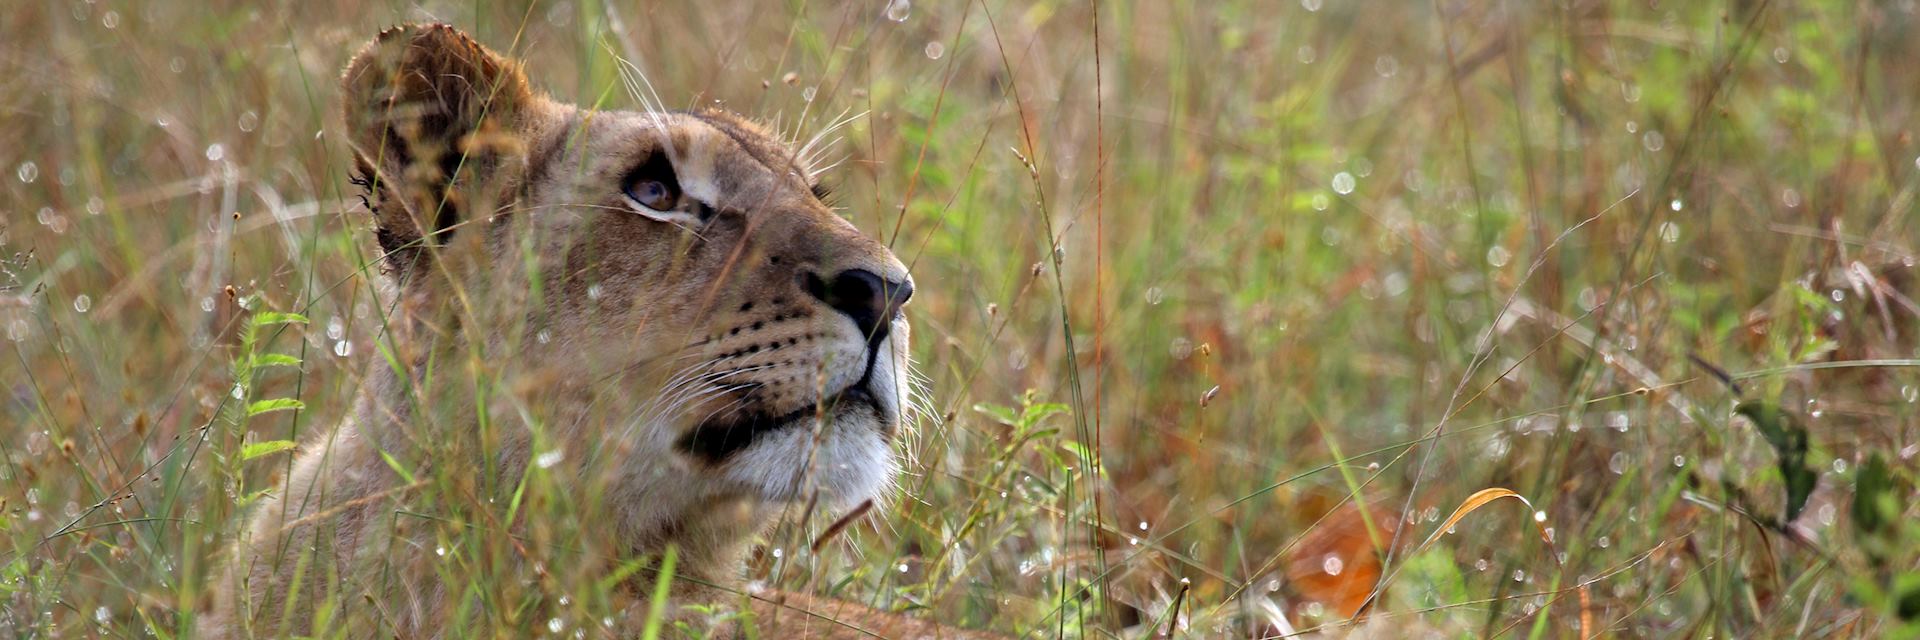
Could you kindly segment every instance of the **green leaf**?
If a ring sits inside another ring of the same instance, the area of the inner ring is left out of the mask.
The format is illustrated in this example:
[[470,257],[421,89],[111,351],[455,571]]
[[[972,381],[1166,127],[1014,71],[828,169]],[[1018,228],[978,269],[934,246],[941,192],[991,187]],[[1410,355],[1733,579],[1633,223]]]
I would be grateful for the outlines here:
[[283,354],[267,353],[263,353],[254,355],[252,363],[254,367],[271,367],[276,366],[297,367],[301,364],[301,360],[293,356]]
[[249,443],[242,447],[241,457],[244,462],[268,455],[296,448],[297,444],[291,440],[276,440],[272,441]]
[[1781,525],[1793,522],[1802,511],[1817,482],[1818,474],[1805,464],[1810,447],[1808,432],[1793,416],[1775,405],[1761,402],[1743,401],[1736,408],[1736,413],[1751,420],[1777,454],[1777,465],[1785,485],[1786,499]]
[[397,460],[387,452],[383,450],[380,454],[384,461],[409,484],[415,483],[415,476],[408,470]]
[[973,406],[973,410],[988,416],[1007,426],[1014,426],[1018,424],[1019,419],[1011,408],[991,404],[981,403]]
[[275,411],[305,409],[304,403],[298,400],[289,398],[276,398],[256,401],[248,406],[247,413],[248,417]]
[[281,324],[303,324],[309,321],[306,317],[296,313],[268,311],[264,311],[254,314],[252,324],[257,327]]

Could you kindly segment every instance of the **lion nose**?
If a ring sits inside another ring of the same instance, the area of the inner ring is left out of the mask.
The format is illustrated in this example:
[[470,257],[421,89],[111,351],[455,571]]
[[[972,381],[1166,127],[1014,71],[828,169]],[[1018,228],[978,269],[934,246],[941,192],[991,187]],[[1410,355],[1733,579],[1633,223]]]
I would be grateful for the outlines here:
[[804,288],[813,296],[851,319],[870,344],[876,344],[886,337],[887,325],[912,296],[913,288],[909,281],[889,281],[870,271],[856,268],[842,271],[827,281],[812,273],[804,274]]

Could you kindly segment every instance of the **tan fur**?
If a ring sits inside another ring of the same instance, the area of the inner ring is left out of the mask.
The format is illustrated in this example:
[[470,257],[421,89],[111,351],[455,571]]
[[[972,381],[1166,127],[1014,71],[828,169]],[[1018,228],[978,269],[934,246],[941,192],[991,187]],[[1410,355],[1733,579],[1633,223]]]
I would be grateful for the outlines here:
[[[391,284],[383,301],[390,357],[374,360],[351,417],[304,447],[285,486],[264,499],[215,582],[212,606],[199,622],[202,638],[315,635],[438,637],[456,615],[468,624],[495,614],[467,609],[436,574],[436,535],[491,527],[517,555],[506,564],[533,579],[561,570],[601,576],[625,559],[677,549],[676,603],[748,602],[760,637],[993,637],[807,596],[775,593],[738,597],[743,551],[779,510],[813,499],[843,508],[882,493],[895,468],[890,445],[905,412],[907,322],[886,317],[871,337],[815,282],[860,269],[890,283],[910,283],[903,264],[820,202],[788,146],[742,118],[721,112],[671,113],[593,112],[554,101],[533,90],[521,68],[450,27],[434,25],[388,29],[352,59],[343,81],[346,130],[374,212],[373,228]],[[578,523],[490,522],[497,503],[529,469],[538,453],[541,471],[591,505]],[[705,203],[713,216],[637,210],[623,187],[639,165],[666,157],[685,193]],[[713,425],[755,416],[785,416],[748,445],[721,449]],[[645,613],[645,573],[621,590],[631,598],[613,633],[629,636]],[[577,550],[578,567],[532,566],[518,558],[557,548]],[[835,400],[859,385],[871,400]],[[336,602],[341,610],[315,610],[316,602]]]

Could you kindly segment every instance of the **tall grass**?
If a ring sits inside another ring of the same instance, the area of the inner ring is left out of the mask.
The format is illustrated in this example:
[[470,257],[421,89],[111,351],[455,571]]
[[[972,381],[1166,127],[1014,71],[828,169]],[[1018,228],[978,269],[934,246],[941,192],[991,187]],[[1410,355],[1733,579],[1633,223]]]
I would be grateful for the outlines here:
[[[853,111],[834,182],[850,220],[891,246],[915,271],[914,349],[938,409],[903,445],[911,459],[899,497],[815,550],[827,517],[774,529],[747,570],[753,578],[952,622],[1039,637],[1262,637],[1363,626],[1378,634],[1873,637],[1920,635],[1920,545],[1913,491],[1920,437],[1920,169],[1912,130],[1920,116],[1920,18],[1912,1],[1554,2],[723,2],[298,2],[19,0],[0,11],[1,286],[0,633],[9,636],[178,636],[204,594],[209,568],[253,498],[287,472],[286,441],[305,443],[346,414],[363,374],[382,362],[375,260],[337,119],[336,74],[354,49],[387,23],[443,19],[525,57],[538,85],[580,104],[630,109],[614,55],[637,63],[671,106],[716,104],[805,132]],[[573,602],[501,613],[493,622],[528,633],[594,634],[600,575],[543,585]],[[558,498],[543,505],[560,530],[592,524]],[[1526,498],[1475,505],[1468,497],[1492,487]]]

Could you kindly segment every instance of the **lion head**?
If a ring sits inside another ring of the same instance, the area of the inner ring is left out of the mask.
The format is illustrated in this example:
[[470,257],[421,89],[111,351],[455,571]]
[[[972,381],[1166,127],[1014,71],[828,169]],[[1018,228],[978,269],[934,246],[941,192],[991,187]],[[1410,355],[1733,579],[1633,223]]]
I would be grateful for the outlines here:
[[[402,303],[423,319],[407,330],[446,350],[470,350],[542,381],[535,395],[561,398],[556,440],[584,449],[573,457],[617,457],[616,473],[649,475],[653,486],[673,485],[678,501],[725,494],[785,502],[817,487],[844,505],[875,497],[896,470],[891,444],[908,408],[908,324],[902,312],[915,287],[903,263],[836,213],[792,144],[739,116],[715,110],[683,112],[594,110],[560,103],[534,90],[520,66],[449,26],[390,28],[353,59],[344,76],[347,131],[375,219],[375,235]],[[415,369],[433,356],[414,354]]]

